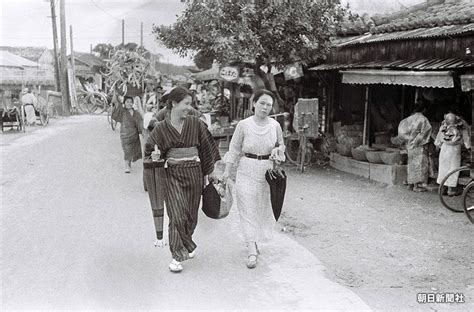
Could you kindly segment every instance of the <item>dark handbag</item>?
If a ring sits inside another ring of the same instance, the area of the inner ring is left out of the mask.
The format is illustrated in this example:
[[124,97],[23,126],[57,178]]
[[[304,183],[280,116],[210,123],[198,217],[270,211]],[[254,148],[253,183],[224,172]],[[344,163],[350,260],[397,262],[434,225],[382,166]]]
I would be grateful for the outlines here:
[[[225,217],[228,215],[233,202],[231,188],[232,190],[232,183],[223,184],[222,182],[218,181],[211,181],[205,188],[202,195],[202,209],[206,216],[213,219],[220,219]],[[216,185],[218,187],[221,193],[216,189]]]

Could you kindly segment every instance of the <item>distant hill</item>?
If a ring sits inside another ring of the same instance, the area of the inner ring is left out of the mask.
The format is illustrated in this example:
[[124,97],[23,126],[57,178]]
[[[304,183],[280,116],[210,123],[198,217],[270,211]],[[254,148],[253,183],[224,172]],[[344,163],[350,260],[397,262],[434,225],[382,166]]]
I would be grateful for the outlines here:
[[196,72],[195,68],[190,66],[180,66],[172,64],[167,63],[155,62],[155,69],[165,75],[183,75],[190,74]]

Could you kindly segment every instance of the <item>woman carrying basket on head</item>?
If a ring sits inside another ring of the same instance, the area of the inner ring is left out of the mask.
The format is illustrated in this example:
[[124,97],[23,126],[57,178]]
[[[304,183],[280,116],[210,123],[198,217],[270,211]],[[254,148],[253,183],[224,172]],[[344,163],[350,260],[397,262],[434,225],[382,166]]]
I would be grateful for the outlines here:
[[274,100],[273,93],[267,90],[257,90],[252,97],[251,101],[254,106],[255,114],[239,122],[230,143],[229,150],[225,158],[226,166],[223,179],[229,178],[232,167],[238,163],[235,187],[237,203],[240,217],[240,221],[248,251],[247,267],[251,269],[256,267],[259,251],[256,243],[270,238],[275,224],[270,199],[270,188],[265,177],[266,170],[273,168],[273,160],[284,161],[284,153],[285,149],[281,125],[275,120],[268,117],[273,108]]
[[[192,238],[197,222],[200,197],[208,176],[213,172],[215,162],[220,159],[218,148],[205,123],[196,117],[187,115],[191,108],[192,97],[190,92],[184,87],[176,87],[165,98],[170,113],[169,117],[156,124],[145,146],[145,157],[156,158],[157,152],[165,162],[165,185],[159,185],[155,187],[164,187],[166,208],[169,219],[169,242],[172,258],[169,268],[173,273],[183,271],[182,262],[195,256],[196,245]],[[159,151],[154,151],[155,144]]]

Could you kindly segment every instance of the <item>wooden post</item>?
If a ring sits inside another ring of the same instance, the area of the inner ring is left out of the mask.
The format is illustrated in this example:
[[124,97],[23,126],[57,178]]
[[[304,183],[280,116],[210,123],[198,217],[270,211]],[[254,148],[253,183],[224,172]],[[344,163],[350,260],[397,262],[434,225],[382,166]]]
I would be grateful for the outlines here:
[[366,84],[365,101],[364,118],[363,137],[363,145],[368,145],[367,134],[368,136],[368,123],[369,105],[369,101],[368,97],[369,93],[369,86],[367,85]]
[[140,46],[143,47],[143,22],[141,22],[141,26],[140,41]]
[[60,77],[62,98],[63,114],[67,116],[70,115],[70,105],[69,101],[67,65],[67,52],[66,29],[65,4],[65,0],[60,0],[60,23],[61,29],[60,27],[61,39],[61,58]]
[[70,26],[70,39],[71,57],[71,63],[73,74],[74,78],[75,76],[75,59],[74,55],[73,40],[73,29],[71,24]]
[[402,85],[401,103],[401,120],[405,119],[404,118],[405,112],[405,100],[406,90],[406,86],[404,85]]
[[55,0],[50,0],[51,11],[52,23],[53,36],[54,58],[54,66],[55,86],[56,90],[55,91],[59,92],[60,90],[59,62],[58,55],[58,39],[56,19],[55,8]]
[[124,27],[125,23],[124,19],[122,19],[122,48],[124,45]]

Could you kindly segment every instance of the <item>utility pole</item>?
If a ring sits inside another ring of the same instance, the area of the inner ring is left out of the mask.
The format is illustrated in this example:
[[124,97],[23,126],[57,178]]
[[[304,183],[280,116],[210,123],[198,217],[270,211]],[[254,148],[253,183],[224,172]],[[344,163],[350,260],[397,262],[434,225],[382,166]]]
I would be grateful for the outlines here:
[[63,114],[67,116],[70,115],[69,90],[68,85],[67,62],[67,52],[66,29],[65,4],[65,0],[60,0],[60,24],[61,46],[61,56],[60,77],[62,97]]
[[125,23],[124,19],[122,19],[122,48],[124,45],[124,33]]
[[75,77],[75,60],[74,56],[73,41],[73,29],[71,24],[70,27],[70,40],[71,58],[71,62],[73,77]]
[[60,85],[59,68],[58,49],[57,26],[56,21],[55,6],[55,2],[54,0],[50,0],[51,11],[52,25],[53,35],[54,57],[54,67],[55,85],[56,91],[59,92],[60,90]]
[[90,51],[91,55],[93,51],[93,46],[94,45],[90,44]]
[[143,22],[141,22],[141,35],[140,46],[143,47]]

